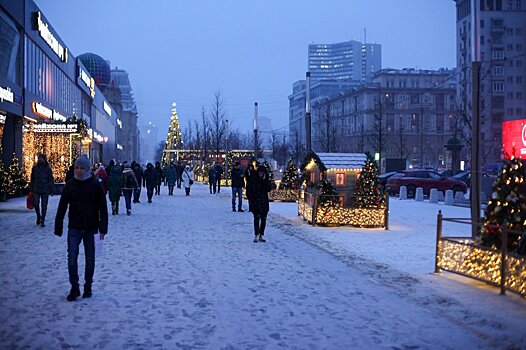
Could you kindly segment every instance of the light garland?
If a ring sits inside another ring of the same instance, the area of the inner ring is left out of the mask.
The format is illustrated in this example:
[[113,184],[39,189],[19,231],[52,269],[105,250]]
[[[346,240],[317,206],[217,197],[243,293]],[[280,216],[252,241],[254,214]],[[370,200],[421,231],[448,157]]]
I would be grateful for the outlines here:
[[294,202],[296,201],[298,196],[298,192],[297,190],[289,189],[274,189],[269,192],[269,199],[274,201],[277,200],[285,202]]
[[[496,249],[487,248],[474,245],[470,240],[462,240],[458,241],[448,238],[442,238],[438,243],[438,247],[437,266],[441,269],[484,281],[497,286],[501,284],[501,251]],[[505,287],[510,290],[520,294],[526,297],[526,258],[509,255],[506,256],[506,274]]]

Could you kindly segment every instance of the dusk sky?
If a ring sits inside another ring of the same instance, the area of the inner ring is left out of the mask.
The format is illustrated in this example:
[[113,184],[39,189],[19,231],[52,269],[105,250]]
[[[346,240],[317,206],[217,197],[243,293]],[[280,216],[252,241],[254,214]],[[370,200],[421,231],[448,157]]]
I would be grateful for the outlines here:
[[221,90],[232,129],[239,129],[243,132],[251,130],[254,101],[259,102],[259,115],[271,117],[274,130],[288,125],[288,99],[294,82],[304,78],[307,67],[307,49],[309,43],[336,43],[352,39],[364,41],[364,28],[367,28],[367,42],[382,44],[382,67],[435,69],[455,67],[455,3],[451,0],[337,0],[326,1],[298,0],[207,1],[185,0],[161,0],[149,1],[127,0],[92,0],[88,2],[73,0],[35,0],[43,13],[73,54],[77,56],[86,52],[93,52],[110,61],[112,67],[124,68],[129,74],[139,113],[139,126],[151,121],[158,125],[160,140],[166,137],[172,102],[176,102],[178,114],[183,127],[192,119],[200,117],[201,105],[209,110],[215,91]]

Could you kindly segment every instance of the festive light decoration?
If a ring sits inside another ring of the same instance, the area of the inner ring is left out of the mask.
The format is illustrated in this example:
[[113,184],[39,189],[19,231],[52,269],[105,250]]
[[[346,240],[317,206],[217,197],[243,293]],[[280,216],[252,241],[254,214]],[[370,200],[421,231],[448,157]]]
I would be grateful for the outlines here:
[[171,151],[181,149],[183,148],[183,142],[181,134],[180,126],[176,109],[176,105],[177,104],[173,103],[171,113],[170,123],[161,162],[163,166],[164,165],[168,164],[175,160],[174,153],[165,151]]
[[354,191],[355,196],[353,206],[360,208],[381,208],[385,207],[385,197],[381,192],[378,179],[378,168],[373,156],[368,152],[366,152],[366,161],[357,180]]
[[7,173],[10,179],[10,188],[7,193],[10,195],[19,195],[21,191],[27,188],[28,184],[24,177],[24,173],[19,164],[19,161],[15,153],[13,153],[12,159],[10,164],[7,170]]
[[11,179],[7,171],[6,171],[3,159],[3,155],[2,142],[1,142],[3,134],[3,124],[0,123],[0,200],[5,200],[7,196],[7,195],[12,187],[11,183]]
[[482,246],[489,247],[500,248],[502,244],[503,229],[516,231],[523,234],[509,233],[507,248],[509,252],[517,251],[526,256],[526,243],[520,241],[526,229],[526,197],[524,194],[526,191],[524,179],[524,168],[522,162],[511,155],[511,158],[504,160],[504,165],[499,174],[492,188],[492,194],[491,198],[488,202],[483,220],[483,226],[477,238],[476,242]]
[[288,189],[274,189],[269,192],[269,200],[275,201],[290,202],[295,202],[297,199],[298,194],[298,190]]
[[[494,285],[499,286],[501,282],[502,251],[492,248],[484,247],[475,245],[468,239],[441,238],[438,242],[437,257],[437,267],[443,270],[459,274],[486,282]],[[526,258],[507,254],[505,268],[505,288],[522,295],[526,297]]]
[[283,190],[288,190],[286,189],[294,190],[298,190],[299,188],[299,183],[298,170],[296,166],[292,160],[288,162],[288,164],[285,172],[278,187],[278,189]]

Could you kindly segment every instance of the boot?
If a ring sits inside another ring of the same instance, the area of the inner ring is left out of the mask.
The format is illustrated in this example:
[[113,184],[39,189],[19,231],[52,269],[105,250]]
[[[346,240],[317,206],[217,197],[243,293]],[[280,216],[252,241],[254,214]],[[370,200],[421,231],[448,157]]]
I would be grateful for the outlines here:
[[235,212],[236,212],[236,210],[235,206],[232,206],[232,211]]
[[259,235],[259,242],[266,242],[266,241],[263,237],[263,235]]
[[131,209],[127,209],[127,214],[128,216],[131,215]]
[[116,203],[112,203],[112,215],[116,215]]
[[36,223],[36,225],[40,225],[41,219],[41,217],[39,216],[37,216]]
[[76,286],[72,286],[69,294],[67,297],[67,301],[74,301],[79,295],[80,297],[80,290],[78,284]]
[[236,211],[240,212],[244,212],[245,211],[241,208],[243,207],[238,207],[238,210]]
[[82,298],[90,298],[92,295],[92,290],[91,285],[86,285],[88,284],[84,285],[84,293],[82,294]]
[[259,238],[258,235],[255,235],[253,242],[256,243],[257,243]]
[[43,216],[40,221],[40,225],[41,227],[45,227],[45,219]]

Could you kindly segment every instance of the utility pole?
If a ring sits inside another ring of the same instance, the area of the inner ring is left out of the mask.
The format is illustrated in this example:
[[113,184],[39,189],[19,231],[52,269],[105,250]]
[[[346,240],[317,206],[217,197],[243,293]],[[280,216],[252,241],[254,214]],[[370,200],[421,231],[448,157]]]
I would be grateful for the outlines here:
[[305,117],[306,133],[306,147],[308,153],[312,150],[311,139],[311,125],[310,92],[310,72],[306,72],[306,113]]
[[228,152],[229,146],[229,122],[227,118],[226,121],[226,135],[225,146],[226,150],[225,159],[225,179],[227,188],[229,186],[228,181],[229,168],[228,165],[228,158],[229,150]]
[[255,102],[254,107],[254,156],[256,159],[257,161],[258,155],[258,109],[258,104],[259,103]]
[[423,139],[424,119],[424,107],[425,106],[421,105],[420,110],[420,168],[422,169],[424,168],[424,164],[423,147]]
[[378,163],[379,169],[381,169],[382,149],[382,120],[383,114],[382,97],[380,97],[379,104],[379,126],[378,130],[379,136],[378,134],[379,144],[379,152]]

